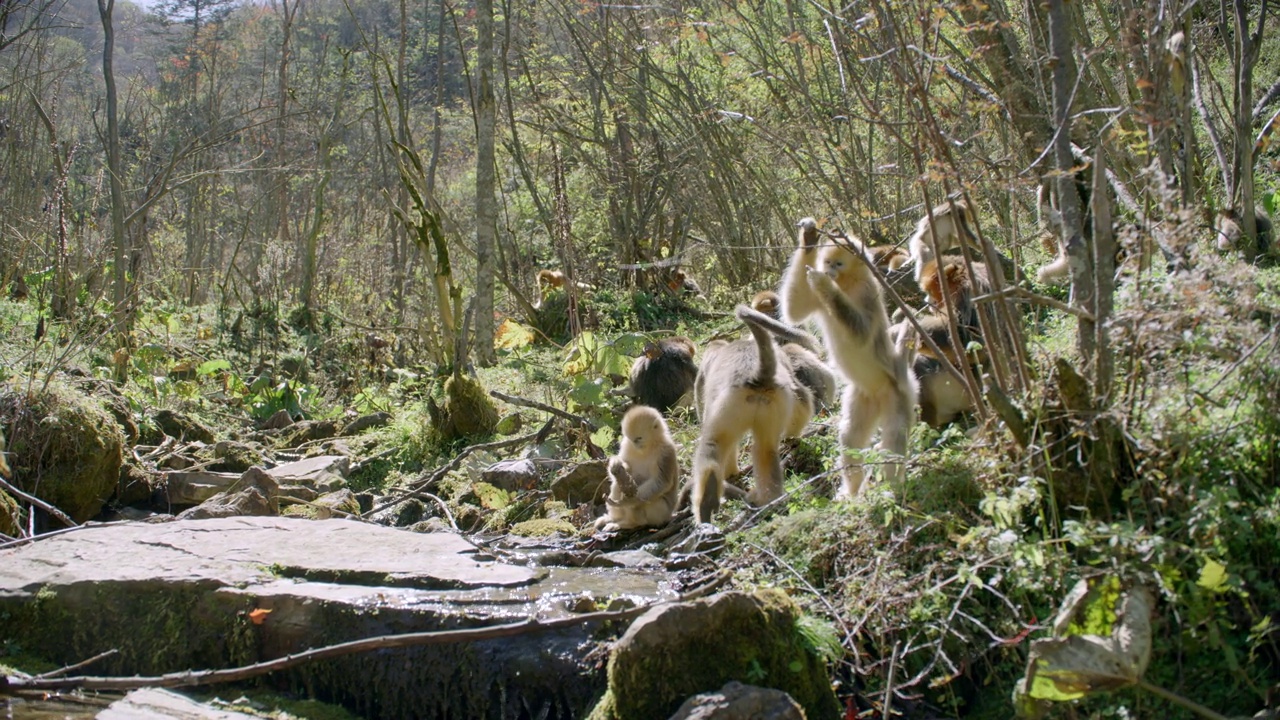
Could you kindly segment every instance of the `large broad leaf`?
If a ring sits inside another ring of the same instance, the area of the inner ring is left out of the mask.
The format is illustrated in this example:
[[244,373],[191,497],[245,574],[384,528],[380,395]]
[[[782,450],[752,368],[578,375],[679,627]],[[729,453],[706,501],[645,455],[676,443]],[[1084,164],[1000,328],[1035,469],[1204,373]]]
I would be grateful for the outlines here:
[[1142,586],[1127,588],[1116,577],[1099,577],[1080,581],[1067,596],[1054,624],[1055,637],[1032,641],[1026,674],[1014,690],[1014,703],[1021,717],[1037,717],[1044,712],[1043,701],[1061,701],[1078,699],[1092,692],[1112,690],[1137,684],[1149,664],[1152,640],[1150,622],[1155,600],[1149,590]]
[[529,346],[535,339],[535,334],[531,329],[509,318],[504,320],[495,333],[494,346],[499,349],[516,349]]

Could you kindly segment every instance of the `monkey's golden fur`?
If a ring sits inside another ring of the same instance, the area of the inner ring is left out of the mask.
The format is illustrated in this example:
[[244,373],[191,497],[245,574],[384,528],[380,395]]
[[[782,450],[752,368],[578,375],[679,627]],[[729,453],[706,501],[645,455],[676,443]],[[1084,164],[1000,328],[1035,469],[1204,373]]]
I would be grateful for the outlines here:
[[[848,247],[831,243],[820,246],[816,223],[811,217],[800,221],[799,246],[786,270],[782,287],[783,314],[786,322],[799,323],[813,316],[821,328],[830,358],[849,383],[843,395],[839,435],[843,452],[867,447],[877,426],[881,431],[880,447],[899,456],[905,456],[909,430],[913,420],[918,388],[906,357],[893,346],[888,330],[888,317],[881,295],[865,259],[866,249],[857,238],[848,238]],[[858,494],[866,474],[861,461],[846,456],[841,459],[843,481],[839,497],[850,498]],[[896,481],[903,471],[900,461],[886,465],[885,479]]]
[[918,279],[920,287],[927,295],[934,310],[939,313],[954,312],[958,324],[976,333],[979,327],[977,306],[973,299],[992,292],[990,274],[985,263],[973,262],[966,263],[962,257],[945,257],[940,260],[927,261],[921,269]]
[[692,468],[692,506],[698,522],[708,522],[724,496],[726,479],[738,473],[737,456],[739,442],[749,431],[752,436],[752,459],[756,483],[746,499],[754,505],[762,505],[782,495],[783,474],[778,444],[785,438],[799,434],[814,412],[811,392],[795,379],[789,363],[778,359],[775,343],[768,329],[770,319],[745,306],[738,306],[737,315],[750,329],[752,337],[729,342],[717,341],[708,344],[695,388],[695,403],[702,426]]
[[941,355],[920,338],[915,326],[906,320],[891,328],[891,334],[896,340],[896,345],[908,353],[914,350],[916,354],[912,362],[912,371],[918,383],[918,405],[920,409],[920,419],[935,428],[939,428],[954,420],[958,414],[972,408],[970,397],[962,382],[948,371],[946,362],[958,369],[967,361],[965,349],[972,336],[963,325],[956,326],[961,338],[959,342],[953,341],[949,319],[942,315],[925,314],[917,318],[920,329],[940,349]]
[[664,525],[671,519],[679,493],[679,467],[676,447],[660,412],[648,406],[635,406],[628,410],[621,423],[620,452],[609,460],[610,492],[606,499],[607,513],[595,521],[596,528],[610,532],[632,528]]
[[[821,345],[810,334],[798,328],[787,326],[783,330],[771,325],[770,329],[791,367],[796,380],[809,389],[812,394],[815,413],[832,407],[837,383],[833,372],[819,354]],[[771,290],[757,292],[752,301],[752,308],[764,315],[781,323],[781,300],[777,293]]]
[[934,239],[939,253],[952,248],[973,244],[975,220],[972,210],[964,199],[957,199],[939,205],[919,220],[914,232],[908,241],[909,254],[914,263],[915,277],[919,280],[921,270],[926,263],[934,258]]

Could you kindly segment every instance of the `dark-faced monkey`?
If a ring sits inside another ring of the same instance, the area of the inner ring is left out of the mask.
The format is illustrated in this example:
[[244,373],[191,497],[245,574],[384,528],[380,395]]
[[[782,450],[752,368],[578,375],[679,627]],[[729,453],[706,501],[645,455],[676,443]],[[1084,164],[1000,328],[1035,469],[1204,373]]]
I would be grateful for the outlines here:
[[688,337],[673,336],[654,342],[647,343],[641,356],[634,361],[630,373],[631,393],[639,404],[655,408],[664,413],[681,403],[682,398],[692,391],[699,370],[694,360],[696,347]]

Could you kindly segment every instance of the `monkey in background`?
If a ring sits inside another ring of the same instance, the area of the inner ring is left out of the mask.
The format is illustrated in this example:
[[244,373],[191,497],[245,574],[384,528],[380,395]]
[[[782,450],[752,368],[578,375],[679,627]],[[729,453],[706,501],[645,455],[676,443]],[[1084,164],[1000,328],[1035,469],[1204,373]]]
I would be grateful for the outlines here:
[[781,301],[777,293],[771,290],[765,290],[757,293],[752,299],[751,308],[780,324],[769,328],[787,359],[792,369],[794,377],[812,392],[815,413],[831,408],[834,401],[836,382],[834,374],[819,354],[820,347],[816,339],[803,330],[781,324]]
[[897,346],[905,352],[916,351],[911,368],[918,385],[918,405],[920,409],[920,419],[936,429],[944,426],[952,421],[962,412],[972,409],[971,399],[963,383],[949,372],[946,363],[958,369],[963,367],[961,363],[971,362],[966,356],[966,348],[973,337],[964,325],[958,324],[959,342],[954,342],[947,316],[926,314],[916,319],[921,329],[941,352],[941,356],[919,337],[919,332],[910,322],[905,320],[891,328],[890,332]]
[[[821,327],[830,358],[849,382],[844,393],[839,433],[842,452],[866,448],[877,426],[881,431],[880,447],[899,456],[905,456],[917,398],[917,384],[906,357],[893,344],[889,334],[888,317],[880,291],[872,276],[864,246],[857,238],[846,238],[848,246],[831,243],[820,245],[816,221],[809,217],[800,221],[799,245],[784,274],[781,296],[785,321],[795,324],[814,316]],[[842,487],[837,497],[847,499],[857,495],[866,476],[862,461],[841,457]],[[900,460],[886,466],[885,478],[894,483],[904,471]]]
[[699,286],[694,279],[690,277],[681,269],[677,269],[673,271],[668,282],[668,289],[675,293],[688,296],[701,297],[703,294]]
[[622,420],[619,453],[608,461],[607,471],[610,481],[610,492],[606,499],[607,513],[595,521],[595,528],[608,532],[667,524],[672,516],[679,494],[679,467],[676,447],[662,416],[656,409],[645,406],[635,406],[628,410]]
[[693,511],[698,522],[709,522],[724,497],[727,478],[737,474],[738,443],[749,431],[752,436],[752,458],[756,483],[746,499],[753,505],[763,505],[781,496],[784,478],[779,447],[784,438],[799,434],[814,412],[811,392],[795,379],[788,363],[779,360],[775,342],[769,330],[771,319],[741,304],[735,314],[747,326],[752,337],[729,342],[718,341],[708,344],[695,389],[695,404],[703,427],[694,455],[691,481]]
[[952,248],[973,245],[975,236],[973,228],[976,224],[973,212],[965,200],[961,198],[938,205],[918,221],[914,232],[907,241],[910,258],[913,262],[915,275],[918,282],[921,270],[926,263],[934,258],[934,239],[939,253]]
[[644,353],[633,362],[630,373],[631,394],[635,397],[638,404],[655,408],[664,414],[679,404],[684,397],[693,390],[699,370],[695,362],[696,346],[688,337],[673,336],[645,344]]
[[1255,208],[1255,223],[1256,235],[1251,243],[1244,235],[1239,209],[1231,208],[1219,212],[1214,222],[1217,249],[1224,252],[1237,251],[1243,253],[1247,261],[1256,262],[1275,257],[1278,253],[1275,248],[1272,222],[1267,214],[1260,208]]
[[[989,271],[985,263],[977,262],[966,263],[963,258],[947,257],[941,259],[928,261],[920,270],[918,277],[920,287],[926,293],[936,313],[945,313],[949,307],[955,314],[957,323],[975,333],[979,330],[978,309],[974,298],[993,292]],[[944,300],[944,280],[946,285],[946,300]]]
[[880,271],[885,274],[898,269],[907,264],[911,258],[910,254],[900,247],[893,245],[882,245],[868,248],[867,251],[873,262]]

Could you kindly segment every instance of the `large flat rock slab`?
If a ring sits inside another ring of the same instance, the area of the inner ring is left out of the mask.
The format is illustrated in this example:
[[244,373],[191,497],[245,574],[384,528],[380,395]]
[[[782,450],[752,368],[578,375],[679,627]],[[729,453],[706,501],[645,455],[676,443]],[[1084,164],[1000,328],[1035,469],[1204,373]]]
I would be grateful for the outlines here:
[[[670,580],[660,568],[537,568],[497,563],[454,533],[421,534],[353,521],[262,517],[242,517],[160,523],[120,523],[86,527],[0,552],[0,639],[56,663],[73,663],[113,648],[120,652],[92,666],[92,674],[148,674],[245,665],[315,647],[380,635],[466,628],[514,622],[534,617],[550,620],[598,608],[621,598],[637,604],[674,597]],[[585,625],[563,630],[537,632],[499,640],[384,650],[317,663],[269,677],[272,684],[343,704],[367,718],[581,716],[604,687],[604,674],[586,655],[622,629]]]

